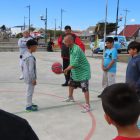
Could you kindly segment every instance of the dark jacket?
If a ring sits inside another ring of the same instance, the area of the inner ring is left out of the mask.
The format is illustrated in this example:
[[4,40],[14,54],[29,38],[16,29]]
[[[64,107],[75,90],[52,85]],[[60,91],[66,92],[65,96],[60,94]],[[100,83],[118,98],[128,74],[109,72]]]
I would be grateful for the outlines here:
[[10,113],[6,112],[2,110],[0,110],[0,140],[39,140],[39,139],[31,127],[26,120],[19,117]]
[[138,55],[133,57],[129,60],[126,72],[126,82],[131,84],[135,86],[138,91],[140,91],[140,55]]

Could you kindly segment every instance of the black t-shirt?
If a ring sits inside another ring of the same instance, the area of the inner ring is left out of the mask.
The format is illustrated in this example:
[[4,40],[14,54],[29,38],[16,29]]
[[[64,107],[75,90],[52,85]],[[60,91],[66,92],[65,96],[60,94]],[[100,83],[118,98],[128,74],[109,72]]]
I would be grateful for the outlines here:
[[39,140],[39,139],[29,124],[26,120],[15,115],[4,111],[2,110],[0,110],[0,140]]

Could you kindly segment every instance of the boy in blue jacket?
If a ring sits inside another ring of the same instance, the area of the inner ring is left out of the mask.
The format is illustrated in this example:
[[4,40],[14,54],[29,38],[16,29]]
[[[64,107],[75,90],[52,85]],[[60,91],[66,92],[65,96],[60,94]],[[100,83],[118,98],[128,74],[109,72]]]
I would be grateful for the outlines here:
[[134,41],[130,43],[128,47],[128,51],[131,57],[131,59],[129,60],[126,72],[126,83],[128,83],[135,86],[137,92],[139,97],[140,97],[140,57],[139,53],[140,49],[140,43],[135,41]]

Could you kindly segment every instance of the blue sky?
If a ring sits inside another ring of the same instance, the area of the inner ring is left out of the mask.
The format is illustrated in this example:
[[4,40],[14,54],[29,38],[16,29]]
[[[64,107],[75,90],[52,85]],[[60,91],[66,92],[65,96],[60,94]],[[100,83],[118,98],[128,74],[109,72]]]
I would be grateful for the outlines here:
[[[94,26],[98,22],[105,19],[105,6],[106,0],[3,0],[2,2],[1,0],[0,17],[0,26],[4,24],[9,27],[12,27],[18,25],[23,25],[24,20],[24,16],[28,17],[28,10],[29,9],[25,7],[30,4],[31,8],[31,24],[32,24],[36,27],[40,27],[44,28],[44,23],[40,19],[40,15],[44,15],[45,17],[45,10],[47,7],[48,11],[48,28],[53,29],[54,27],[55,22],[54,22],[56,17],[57,28],[59,25],[60,27],[60,10],[61,8],[65,10],[65,12],[63,12],[63,27],[66,25],[71,25],[73,29],[78,29],[82,30],[87,28],[90,26]],[[125,12],[123,10],[127,8],[131,12],[128,12],[127,20],[127,24],[140,24],[140,9],[139,11],[140,0],[120,0],[120,4],[119,15],[125,16]],[[108,22],[115,22],[116,20],[116,14],[117,0],[108,0]],[[122,21],[118,24],[121,26],[125,25],[124,24],[124,17]],[[28,24],[28,18],[26,20],[26,24]]]

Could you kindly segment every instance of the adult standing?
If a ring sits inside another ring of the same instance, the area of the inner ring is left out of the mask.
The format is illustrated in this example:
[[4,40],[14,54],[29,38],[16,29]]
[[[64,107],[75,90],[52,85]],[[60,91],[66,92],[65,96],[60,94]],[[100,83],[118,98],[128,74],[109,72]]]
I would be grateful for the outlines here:
[[23,78],[23,69],[22,65],[23,59],[22,61],[23,55],[27,50],[28,50],[26,44],[28,40],[33,39],[30,35],[28,30],[26,30],[22,31],[22,33],[23,37],[18,40],[18,45],[20,53],[20,64],[21,74],[19,78],[21,81]]
[[73,93],[74,89],[76,89],[78,87],[82,88],[82,92],[84,93],[85,99],[85,105],[83,105],[83,109],[82,111],[83,113],[87,112],[91,110],[90,105],[89,88],[89,80],[91,77],[90,64],[89,64],[87,59],[85,55],[79,47],[75,44],[74,43],[74,39],[72,35],[70,34],[71,35],[66,35],[64,39],[64,42],[66,45],[70,50],[70,63],[68,67],[64,70],[64,73],[66,73],[71,70],[71,74],[72,73],[69,85],[69,94],[67,99],[63,101],[70,102],[74,102]]
[[[61,49],[61,55],[63,62],[63,70],[67,68],[69,66],[70,62],[70,57],[69,48],[67,47],[66,46],[63,41],[65,36],[68,34],[73,34],[72,35],[74,39],[74,43],[80,47],[83,51],[84,53],[85,51],[85,46],[78,36],[77,36],[73,33],[72,33],[71,26],[67,25],[64,29],[65,29],[65,34],[60,36],[58,39],[58,44]],[[67,74],[64,74],[65,78],[65,83],[61,85],[64,86],[68,86],[68,85],[70,78],[70,72],[69,70]]]

